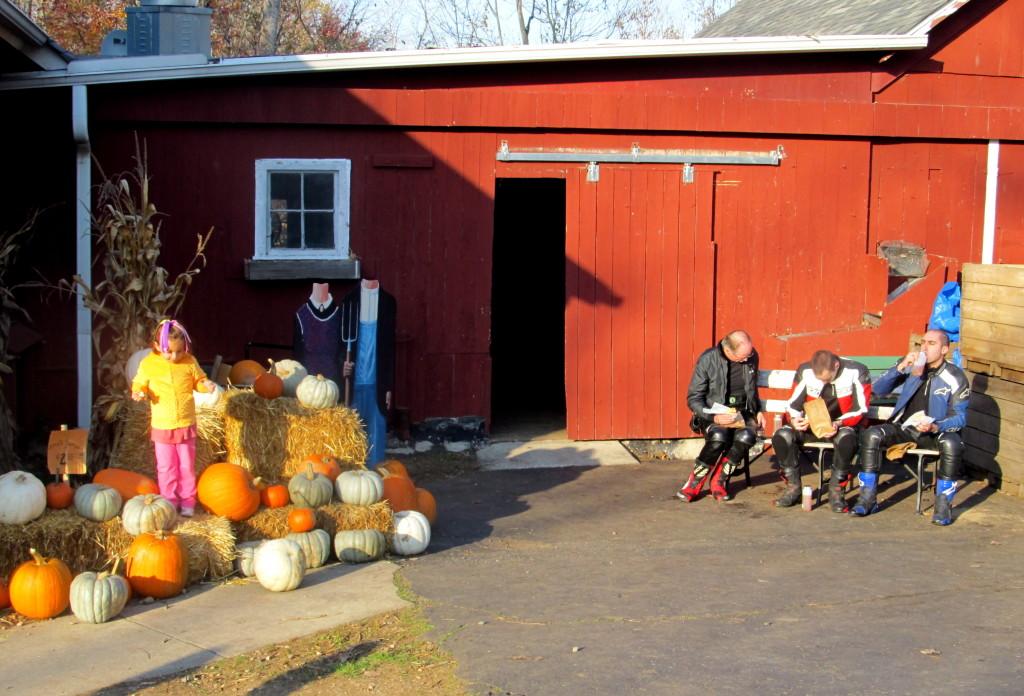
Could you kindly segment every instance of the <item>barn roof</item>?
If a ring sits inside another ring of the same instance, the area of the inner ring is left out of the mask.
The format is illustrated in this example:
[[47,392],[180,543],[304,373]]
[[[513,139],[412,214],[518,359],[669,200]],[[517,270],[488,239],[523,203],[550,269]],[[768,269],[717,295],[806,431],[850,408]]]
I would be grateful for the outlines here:
[[15,72],[60,69],[65,67],[71,57],[67,52],[56,43],[17,6],[7,0],[0,0],[0,72]]
[[857,35],[913,35],[927,32],[934,22],[950,14],[969,0],[741,0],[734,7],[696,35],[701,38],[722,37],[817,36]]

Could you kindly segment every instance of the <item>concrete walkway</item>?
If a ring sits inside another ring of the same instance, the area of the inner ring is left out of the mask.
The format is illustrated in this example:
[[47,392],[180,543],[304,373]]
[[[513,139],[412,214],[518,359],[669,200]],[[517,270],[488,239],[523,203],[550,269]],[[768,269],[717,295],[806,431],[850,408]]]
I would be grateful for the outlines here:
[[515,442],[502,442],[491,444],[477,451],[477,457],[481,470],[499,470],[630,465],[638,462],[619,441],[577,441],[554,439]]
[[407,606],[397,595],[393,581],[394,563],[382,561],[359,566],[336,564],[309,572],[300,588],[288,593],[269,593],[254,580],[190,588],[189,592],[172,600],[143,604],[132,601],[121,617],[100,625],[81,623],[70,613],[51,621],[33,623],[0,634],[0,651],[4,667],[0,693],[21,695],[40,694],[80,694],[122,682],[145,680],[193,668],[217,659],[242,654],[258,648],[318,632]]

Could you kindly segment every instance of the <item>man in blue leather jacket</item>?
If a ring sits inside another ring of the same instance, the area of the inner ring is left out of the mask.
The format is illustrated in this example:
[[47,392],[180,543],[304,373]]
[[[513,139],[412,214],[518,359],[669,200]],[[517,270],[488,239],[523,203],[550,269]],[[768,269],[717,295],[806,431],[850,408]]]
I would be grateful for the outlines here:
[[[919,356],[917,351],[912,351],[897,365],[876,380],[872,388],[875,395],[886,395],[902,384],[902,388],[889,422],[868,428],[861,434],[860,453],[862,472],[859,476],[860,494],[850,514],[865,516],[877,510],[876,495],[881,462],[887,448],[900,443],[915,442],[917,447],[936,449],[940,452],[936,497],[932,522],[944,526],[952,522],[951,508],[959,477],[964,446],[959,433],[965,425],[970,388],[967,378],[960,368],[945,360],[949,350],[949,337],[944,331],[934,330],[924,333],[922,348],[924,366],[910,370]],[[927,418],[915,425],[907,421],[923,410]]]

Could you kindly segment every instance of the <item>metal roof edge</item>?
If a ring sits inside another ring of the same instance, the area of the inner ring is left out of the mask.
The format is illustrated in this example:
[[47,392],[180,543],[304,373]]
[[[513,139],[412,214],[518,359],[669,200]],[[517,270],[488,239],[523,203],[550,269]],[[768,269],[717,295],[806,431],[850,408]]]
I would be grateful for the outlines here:
[[947,4],[932,13],[909,31],[907,35],[914,36],[926,36],[935,25],[939,24],[964,6],[970,3],[971,0],[951,0]]
[[143,66],[136,58],[113,58],[93,60],[96,70],[83,70],[81,66],[64,70],[0,76],[0,90],[63,86],[75,84],[94,84],[308,72],[392,69],[599,60],[802,53],[912,50],[927,47],[927,36],[891,35],[851,36],[739,37],[732,38],[694,39],[684,41],[610,41],[551,45],[322,54],[217,59],[201,65],[181,65],[179,61],[157,61]]
[[24,38],[24,44],[14,47],[44,70],[61,70],[73,59],[72,55],[62,48],[21,9],[7,0],[1,0],[0,5],[0,17]]

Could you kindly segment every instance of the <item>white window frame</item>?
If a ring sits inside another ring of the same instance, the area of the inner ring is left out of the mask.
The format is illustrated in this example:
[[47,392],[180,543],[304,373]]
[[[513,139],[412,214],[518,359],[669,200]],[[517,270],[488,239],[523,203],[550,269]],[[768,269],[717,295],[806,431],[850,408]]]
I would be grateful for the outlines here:
[[[349,258],[351,170],[351,161],[347,159],[258,159],[255,163],[255,260],[343,259]],[[334,174],[334,249],[273,249],[269,243],[270,217],[270,174],[278,172],[330,172]]]

